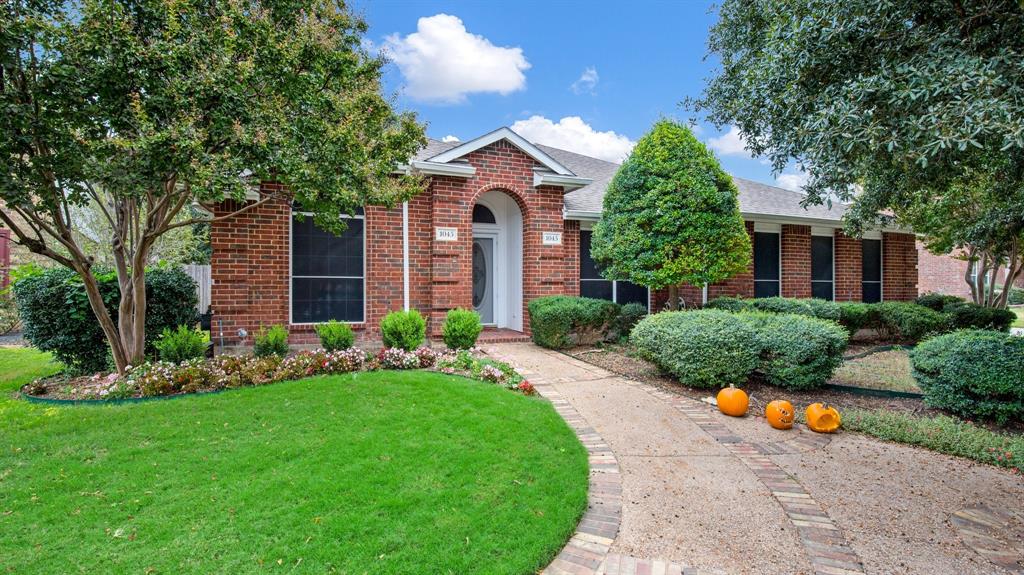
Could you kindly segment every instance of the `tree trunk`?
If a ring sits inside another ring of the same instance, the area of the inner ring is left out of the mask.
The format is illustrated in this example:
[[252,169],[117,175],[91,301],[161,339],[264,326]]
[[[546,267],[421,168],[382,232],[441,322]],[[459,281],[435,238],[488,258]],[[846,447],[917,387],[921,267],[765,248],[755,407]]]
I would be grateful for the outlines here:
[[117,372],[121,374],[125,373],[129,358],[122,341],[118,329],[111,318],[99,289],[99,285],[89,267],[81,266],[76,262],[75,270],[82,279],[91,308],[101,327],[108,341],[109,346]]
[[668,309],[671,311],[678,311],[678,286],[673,285],[668,287]]

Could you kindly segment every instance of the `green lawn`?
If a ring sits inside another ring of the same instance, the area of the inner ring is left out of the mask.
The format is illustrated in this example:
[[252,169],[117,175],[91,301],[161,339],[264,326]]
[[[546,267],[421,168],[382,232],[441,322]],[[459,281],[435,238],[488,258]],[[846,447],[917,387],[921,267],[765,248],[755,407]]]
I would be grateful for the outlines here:
[[1017,327],[1024,328],[1024,306],[1016,306],[1009,309],[1014,312],[1017,316],[1017,318],[1013,324],[1012,323],[1013,327]]
[[548,403],[463,378],[423,372],[378,372],[316,378],[212,395],[119,406],[49,407],[10,399],[7,391],[50,369],[44,355],[25,350],[1,349],[0,419],[0,572],[235,573],[533,573],[547,563],[568,539],[587,503],[587,452]]
[[856,359],[844,361],[834,374],[832,383],[850,386],[883,390],[912,392],[921,393],[912,375],[908,352],[902,349],[880,352]]

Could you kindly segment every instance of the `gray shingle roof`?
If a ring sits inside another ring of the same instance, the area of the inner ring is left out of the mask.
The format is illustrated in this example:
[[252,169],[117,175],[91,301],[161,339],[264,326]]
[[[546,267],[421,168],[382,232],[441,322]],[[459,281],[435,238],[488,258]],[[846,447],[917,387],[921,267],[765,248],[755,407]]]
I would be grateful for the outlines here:
[[[745,214],[790,218],[840,221],[846,208],[843,204],[833,203],[832,208],[822,205],[812,205],[805,208],[799,204],[805,195],[801,193],[732,176],[739,191],[740,210]],[[593,179],[592,183],[584,187],[571,191],[564,196],[565,210],[598,214],[602,211],[603,198],[608,185],[618,169],[619,164],[539,144],[535,145],[578,176]],[[461,142],[446,142],[430,139],[426,147],[417,154],[414,160],[425,160],[457,146]]]

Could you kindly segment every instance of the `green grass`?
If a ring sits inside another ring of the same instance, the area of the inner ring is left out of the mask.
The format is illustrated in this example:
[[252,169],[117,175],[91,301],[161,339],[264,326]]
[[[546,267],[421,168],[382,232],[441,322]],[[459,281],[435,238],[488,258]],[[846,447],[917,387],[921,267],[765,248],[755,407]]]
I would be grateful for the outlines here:
[[867,434],[884,440],[920,446],[943,453],[963,457],[981,462],[1012,469],[1019,473],[1024,471],[1024,437],[1017,435],[1002,434],[956,418],[942,415],[929,417],[917,416],[904,412],[850,408],[843,411],[843,428]]
[[912,375],[908,351],[899,349],[875,353],[861,358],[843,362],[834,374],[832,382],[842,385],[883,390],[913,392],[920,393],[921,391]]
[[1014,327],[1024,328],[1024,306],[1017,306],[1008,308],[1016,314],[1017,318],[1012,325]]
[[[533,573],[546,564],[569,538],[587,502],[587,455],[573,433],[546,402],[466,379],[427,372],[375,372],[316,378],[227,392],[222,394],[118,406],[51,407],[0,397],[0,572],[221,573]],[[53,370],[42,354],[0,348],[3,390]]]

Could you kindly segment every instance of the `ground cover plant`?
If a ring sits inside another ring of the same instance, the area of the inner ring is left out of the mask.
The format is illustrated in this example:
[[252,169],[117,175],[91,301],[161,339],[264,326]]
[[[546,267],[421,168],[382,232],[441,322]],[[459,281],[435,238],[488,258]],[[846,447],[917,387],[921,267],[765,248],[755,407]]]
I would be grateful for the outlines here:
[[[0,552],[5,567],[17,572],[61,572],[76,564],[101,572],[253,572],[273,569],[290,572],[463,573],[471,572],[530,573],[545,566],[569,537],[587,502],[587,455],[573,434],[549,404],[456,376],[420,371],[378,371],[316,377],[236,392],[130,405],[51,407],[0,397],[0,520],[4,524]],[[2,391],[14,391],[26,378],[52,371],[45,355],[34,351],[1,349],[0,368],[26,368],[17,380],[4,370]]]

